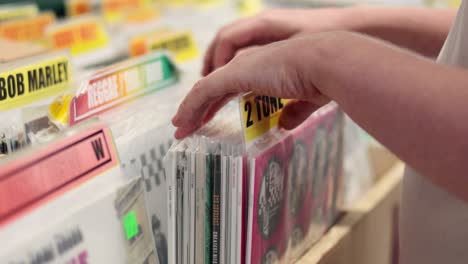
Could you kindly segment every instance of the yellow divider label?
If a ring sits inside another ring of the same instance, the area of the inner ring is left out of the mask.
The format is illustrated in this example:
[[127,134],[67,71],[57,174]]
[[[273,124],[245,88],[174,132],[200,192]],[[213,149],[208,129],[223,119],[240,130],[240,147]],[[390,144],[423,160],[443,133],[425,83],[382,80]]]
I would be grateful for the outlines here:
[[186,6],[191,4],[191,0],[163,0],[163,4],[169,6],[177,7],[181,7]]
[[109,36],[102,23],[96,17],[91,17],[89,18],[78,18],[62,25],[57,25],[49,30],[48,34],[53,48],[58,50],[65,49],[70,49],[71,55],[77,55],[108,46],[109,44]]
[[52,58],[42,62],[18,68],[13,70],[2,72],[0,75],[0,111],[8,110],[28,104],[56,95],[65,91],[72,78],[72,71],[70,68],[69,59],[65,56]]
[[124,18],[127,13],[133,9],[139,9],[150,6],[152,4],[152,0],[102,0],[102,11],[105,18],[108,22],[116,22]]
[[203,7],[207,6],[211,6],[219,4],[225,2],[224,0],[196,0],[193,2],[199,6]]
[[262,96],[251,93],[244,95],[241,99],[241,106],[244,135],[247,144],[248,143],[260,137],[272,129],[278,126],[279,118],[282,111],[288,100],[276,97]]
[[461,0],[449,0],[449,6],[451,7],[458,8],[461,4]]
[[55,17],[53,13],[48,12],[40,15],[19,20],[13,20],[0,23],[0,38],[2,38],[17,41],[34,41],[41,40],[45,38],[45,28],[55,21]]
[[197,57],[199,53],[198,48],[194,40],[193,36],[191,32],[174,32],[160,31],[150,35],[137,37],[132,40],[130,44],[130,54],[133,56],[138,56],[150,52],[150,51],[167,50],[173,54],[175,61],[179,63],[188,61]]
[[261,11],[263,8],[262,2],[259,0],[239,0],[238,3],[238,7],[241,14],[246,15],[253,15]]

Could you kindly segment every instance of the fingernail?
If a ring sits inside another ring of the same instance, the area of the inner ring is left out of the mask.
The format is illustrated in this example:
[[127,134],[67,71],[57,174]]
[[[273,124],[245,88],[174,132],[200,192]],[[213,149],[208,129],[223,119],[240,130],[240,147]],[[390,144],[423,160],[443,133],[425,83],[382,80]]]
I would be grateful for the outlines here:
[[191,128],[178,128],[175,133],[174,135],[176,139],[181,140],[179,139],[183,139],[188,136],[189,136],[195,132],[195,129]]
[[172,119],[171,121],[174,126],[176,127],[180,126],[180,122],[179,118],[180,119],[177,114],[172,118]]
[[179,129],[177,129],[174,134],[175,139],[180,140],[184,138],[183,131],[182,131]]
[[287,116],[285,116],[284,112],[283,112],[279,119],[278,124],[278,126],[287,130],[290,130],[291,126],[290,122],[287,121]]

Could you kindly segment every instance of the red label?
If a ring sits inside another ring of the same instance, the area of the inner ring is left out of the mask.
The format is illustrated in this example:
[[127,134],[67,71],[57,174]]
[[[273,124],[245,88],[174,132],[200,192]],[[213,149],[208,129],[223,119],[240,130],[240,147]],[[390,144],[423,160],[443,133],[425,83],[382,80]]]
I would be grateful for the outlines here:
[[10,163],[0,166],[0,224],[18,213],[22,213],[43,203],[54,196],[72,188],[82,182],[102,173],[118,164],[116,152],[112,142],[112,137],[108,129],[101,124],[92,128],[83,131],[76,135],[62,139],[41,150],[22,157]]

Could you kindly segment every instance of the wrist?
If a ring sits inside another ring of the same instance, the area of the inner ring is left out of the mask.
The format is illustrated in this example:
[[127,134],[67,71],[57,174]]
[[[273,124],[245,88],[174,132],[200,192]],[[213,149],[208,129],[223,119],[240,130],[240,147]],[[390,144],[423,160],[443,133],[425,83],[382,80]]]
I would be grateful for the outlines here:
[[[333,99],[334,95],[330,86],[334,80],[332,75],[334,74],[332,67],[339,61],[341,47],[339,47],[337,43],[344,41],[343,36],[349,34],[344,31],[330,31],[321,33],[303,34],[297,37],[297,47],[292,48],[295,50],[293,59],[291,61],[293,66],[294,72],[300,73],[300,82],[297,86],[301,87],[305,92],[305,99],[314,101],[318,97],[322,97],[328,100]],[[304,52],[296,52],[301,50]]]

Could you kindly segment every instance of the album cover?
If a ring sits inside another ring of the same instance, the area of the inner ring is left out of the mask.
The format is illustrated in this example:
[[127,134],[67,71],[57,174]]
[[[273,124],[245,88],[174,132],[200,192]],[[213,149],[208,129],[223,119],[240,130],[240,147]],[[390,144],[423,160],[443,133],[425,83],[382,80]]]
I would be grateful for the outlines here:
[[205,207],[206,199],[206,164],[207,154],[203,153],[196,153],[196,190],[195,229],[195,264],[205,264],[205,215],[206,205]]
[[229,218],[228,213],[230,213],[229,206],[229,197],[230,193],[228,188],[229,184],[229,179],[228,172],[229,166],[228,164],[229,156],[227,156],[226,150],[223,150],[221,160],[221,201],[220,205],[221,209],[220,214],[220,242],[219,246],[220,248],[220,264],[226,263],[230,248],[229,249],[230,245],[228,239],[229,222]]
[[189,243],[189,264],[195,264],[195,236],[196,228],[195,224],[196,214],[196,196],[195,198],[196,192],[196,155],[193,150],[194,149],[189,149],[187,152],[190,158],[190,162],[189,183],[190,184],[189,211],[190,216],[189,221],[189,230],[190,234]]
[[285,142],[283,139],[250,160],[249,213],[248,217],[247,258],[246,263],[274,263],[273,260],[279,260],[285,249],[285,229],[284,214],[286,198],[285,187],[287,183],[287,166],[288,162],[285,150]]
[[221,170],[222,172],[221,163],[221,154],[213,154],[213,169],[212,192],[212,242],[212,264],[220,264],[220,250],[221,218]]
[[213,180],[214,169],[214,155],[209,153],[206,157],[206,193],[205,198],[206,196],[205,205],[205,264],[212,264],[212,206],[213,184],[214,178]]

